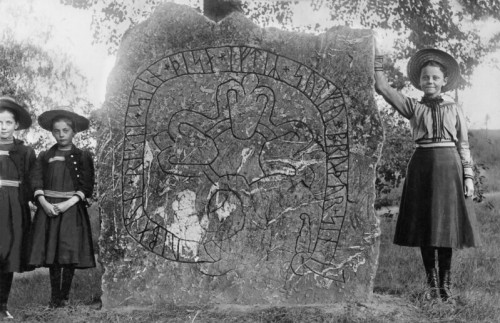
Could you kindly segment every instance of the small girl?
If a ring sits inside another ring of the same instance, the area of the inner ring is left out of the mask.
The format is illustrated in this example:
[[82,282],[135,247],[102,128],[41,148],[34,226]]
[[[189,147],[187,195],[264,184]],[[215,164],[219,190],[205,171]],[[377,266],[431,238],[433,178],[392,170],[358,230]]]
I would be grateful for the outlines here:
[[28,203],[32,195],[29,183],[29,173],[35,161],[36,157],[32,148],[24,145],[22,141],[13,137],[14,131],[30,128],[32,121],[29,113],[11,98],[6,96],[0,98],[0,321],[13,318],[7,309],[7,305],[13,279],[13,272],[22,272],[27,269],[28,247],[27,240],[31,222],[30,208]]
[[[459,66],[455,59],[445,52],[435,49],[424,49],[417,52],[410,60],[407,67],[408,75],[412,84],[418,89],[424,92],[424,96],[419,100],[407,97],[389,86],[383,72],[382,59],[376,47],[375,72],[375,87],[378,93],[404,117],[409,119],[416,148],[408,165],[400,206],[394,239],[394,243],[403,246],[420,247],[428,284],[430,288],[425,295],[428,300],[440,298],[445,301],[451,300],[451,271],[452,248],[474,247],[479,244],[476,216],[470,202],[474,191],[472,161],[469,148],[466,119],[461,109],[455,102],[442,98],[441,93],[456,88],[461,80]],[[436,252],[438,265],[436,269]]]
[[38,203],[38,208],[34,218],[32,233],[31,251],[29,265],[49,267],[51,290],[51,299],[49,306],[53,308],[67,305],[75,268],[81,269],[96,267],[89,218],[86,208],[86,198],[91,197],[94,184],[94,168],[91,154],[87,151],[78,149],[73,143],[73,138],[76,134],[89,128],[89,120],[73,112],[61,109],[44,112],[39,116],[38,121],[42,128],[52,132],[57,144],[40,154],[31,173],[31,181],[35,199]]

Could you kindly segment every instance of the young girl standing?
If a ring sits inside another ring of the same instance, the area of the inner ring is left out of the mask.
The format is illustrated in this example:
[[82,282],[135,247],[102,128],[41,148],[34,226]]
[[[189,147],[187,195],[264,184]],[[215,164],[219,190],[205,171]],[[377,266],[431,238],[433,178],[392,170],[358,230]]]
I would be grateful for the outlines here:
[[408,165],[396,228],[394,243],[403,246],[420,247],[428,284],[430,288],[426,295],[428,299],[440,298],[445,301],[451,300],[451,270],[452,248],[476,247],[479,243],[475,213],[470,205],[471,197],[474,193],[472,161],[469,147],[466,120],[463,112],[455,102],[442,98],[441,94],[457,87],[461,78],[458,63],[448,53],[435,49],[426,49],[418,51],[410,60],[407,67],[408,75],[412,84],[425,93],[420,100],[407,97],[389,86],[383,72],[382,59],[376,48],[375,71],[375,87],[378,93],[405,118],[409,119],[416,148]]
[[28,256],[27,251],[31,217],[28,202],[32,196],[29,184],[29,174],[36,157],[32,148],[24,145],[22,141],[13,137],[15,131],[29,128],[32,122],[31,118],[28,112],[10,97],[0,97],[0,321],[13,318],[6,308],[12,284],[14,272],[22,272],[27,269],[26,265]]
[[91,197],[94,184],[94,170],[92,156],[88,151],[78,149],[73,143],[73,138],[76,134],[89,128],[89,120],[75,113],[62,109],[46,111],[38,117],[38,121],[41,127],[51,132],[57,142],[54,146],[40,154],[31,173],[31,180],[35,199],[39,206],[33,222],[30,265],[49,267],[51,290],[50,307],[58,307],[66,305],[68,298],[75,269],[81,269],[95,267],[95,262],[89,217],[86,208],[86,198]]

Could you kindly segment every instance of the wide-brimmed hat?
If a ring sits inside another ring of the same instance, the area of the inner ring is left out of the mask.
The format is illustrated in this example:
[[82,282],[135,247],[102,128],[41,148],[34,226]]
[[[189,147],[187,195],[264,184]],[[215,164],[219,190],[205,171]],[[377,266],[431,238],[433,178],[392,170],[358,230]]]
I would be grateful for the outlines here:
[[46,130],[52,131],[52,124],[54,119],[62,117],[67,118],[73,121],[74,128],[75,132],[79,132],[89,129],[90,120],[86,118],[72,111],[71,111],[69,107],[57,107],[56,109],[50,110],[43,113],[38,117],[38,122],[41,127]]
[[29,128],[32,124],[32,120],[30,115],[28,111],[19,104],[12,98],[7,96],[0,96],[0,108],[10,109],[17,117],[19,126],[18,126],[17,130],[21,130]]
[[454,89],[458,86],[461,80],[460,69],[456,60],[446,52],[436,49],[428,48],[430,49],[422,49],[412,56],[408,63],[407,68],[408,76],[411,82],[417,89],[421,90],[420,85],[420,78],[422,66],[429,61],[435,61],[443,65],[447,70],[447,84],[440,89],[444,92]]

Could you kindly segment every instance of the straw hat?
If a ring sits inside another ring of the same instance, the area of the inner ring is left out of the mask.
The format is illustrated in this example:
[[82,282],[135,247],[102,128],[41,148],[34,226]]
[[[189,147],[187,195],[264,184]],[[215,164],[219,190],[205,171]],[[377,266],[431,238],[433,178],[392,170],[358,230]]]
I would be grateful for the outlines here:
[[446,67],[448,80],[447,84],[442,87],[442,93],[456,88],[459,84],[461,80],[460,69],[458,63],[452,56],[441,50],[429,48],[430,49],[422,49],[412,56],[407,65],[407,73],[411,82],[417,89],[421,90],[420,85],[420,77],[422,66],[429,61],[435,61]]
[[59,117],[63,117],[72,120],[75,128],[75,132],[80,132],[88,129],[90,123],[88,119],[72,111],[71,111],[69,107],[59,107],[55,109],[47,111],[41,114],[38,118],[38,122],[41,127],[46,130],[52,131],[52,124],[54,119]]
[[6,96],[2,96],[0,99],[0,108],[10,109],[17,117],[19,126],[16,130],[21,130],[29,128],[32,124],[32,120],[30,115],[28,111],[16,102],[13,98]]

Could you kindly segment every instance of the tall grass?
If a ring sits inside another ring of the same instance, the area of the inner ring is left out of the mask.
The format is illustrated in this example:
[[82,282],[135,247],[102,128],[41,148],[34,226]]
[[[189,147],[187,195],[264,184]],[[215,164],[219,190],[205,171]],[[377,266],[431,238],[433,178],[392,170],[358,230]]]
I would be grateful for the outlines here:
[[456,306],[439,302],[431,303],[424,301],[422,296],[426,288],[425,283],[425,276],[419,249],[396,246],[392,242],[392,234],[395,228],[396,219],[387,217],[382,220],[382,237],[378,271],[375,283],[375,292],[395,294],[408,299],[423,311],[432,320],[438,320],[442,322],[500,322],[500,197],[489,199],[486,203],[476,204],[475,208],[479,223],[483,245],[473,249],[455,250],[452,263],[452,281],[457,302]]
[[[423,300],[423,294],[426,289],[424,272],[419,249],[396,246],[391,242],[397,218],[386,217],[382,219],[382,231],[379,267],[375,283],[375,293],[394,295],[406,300],[416,307],[422,316],[406,322],[500,322],[500,243],[500,196],[475,205],[479,223],[483,245],[478,248],[455,251],[452,264],[453,278],[453,290],[456,297],[456,305],[439,302],[428,302]],[[9,304],[11,311],[20,321],[41,322],[191,322],[194,318],[196,322],[381,322],[401,322],[400,318],[390,316],[386,314],[380,317],[375,314],[360,317],[355,303],[334,313],[317,308],[299,307],[280,307],[240,312],[218,311],[204,307],[183,307],[151,308],[146,311],[135,310],[122,312],[116,311],[96,311],[91,304],[98,304],[101,293],[100,282],[102,272],[100,268],[85,270],[77,270],[71,296],[71,306],[63,309],[48,310],[46,306],[50,298],[49,278],[46,271],[38,270],[31,274],[16,276]]]
[[490,130],[483,129],[479,130],[471,130],[469,133],[469,140],[471,148],[471,152],[475,163],[486,166],[482,173],[485,177],[485,188],[486,192],[495,192],[500,191],[500,166],[499,162],[500,154],[500,130]]
[[[15,277],[9,301],[9,306],[13,308],[22,308],[26,306],[47,306],[50,300],[50,285],[48,272],[48,268],[41,268],[32,272],[21,274],[15,274]],[[81,270],[76,270],[72,286],[70,297],[72,304],[94,304],[99,302],[102,293],[101,288],[101,281],[102,271],[100,265],[96,268]]]
[[[50,283],[49,279],[48,268],[39,268],[33,271],[14,275],[14,280],[9,300],[9,310],[17,319],[37,322],[52,321],[44,319],[43,315],[47,315],[48,310],[47,306],[50,300]],[[99,264],[96,268],[81,270],[76,269],[70,296],[70,305],[89,305],[93,307],[99,307],[102,293],[101,286],[101,279],[103,272],[102,268]],[[97,240],[99,235],[100,223],[96,204],[87,210],[89,211],[92,233],[95,251],[98,251],[97,244]]]
[[[418,316],[409,322],[500,322],[500,195],[489,195],[484,203],[475,204],[483,244],[479,248],[454,251],[452,268],[453,288],[457,301],[456,305],[424,301],[422,296],[426,289],[424,272],[419,249],[396,246],[392,242],[397,217],[383,217],[381,222],[382,230],[379,266],[375,282],[374,293],[395,295],[412,303],[425,318]],[[28,274],[16,275],[9,302],[9,309],[19,321],[36,322],[234,322],[402,322],[397,316],[357,315],[356,302],[335,313],[328,312],[318,308],[280,307],[241,312],[218,312],[202,307],[183,307],[151,308],[146,311],[134,310],[121,312],[113,311],[97,311],[101,294],[101,284],[102,268],[84,270],[77,269],[70,298],[72,306],[56,310],[48,310],[47,305],[50,299],[50,287],[47,269],[39,269]],[[498,148],[492,149],[492,143],[500,143],[500,133],[488,133],[490,141],[482,142],[482,132],[472,138],[471,144],[476,161],[485,162],[487,167],[488,192],[500,191],[500,166],[497,161],[499,155]],[[89,210],[95,247],[99,235],[100,221],[95,204]],[[399,201],[399,190],[394,190],[386,199],[397,205]]]
[[500,191],[500,167],[490,167],[484,171],[486,179],[485,178],[486,186],[486,191],[489,192],[496,192]]

